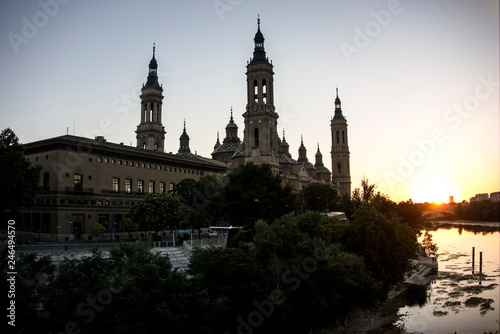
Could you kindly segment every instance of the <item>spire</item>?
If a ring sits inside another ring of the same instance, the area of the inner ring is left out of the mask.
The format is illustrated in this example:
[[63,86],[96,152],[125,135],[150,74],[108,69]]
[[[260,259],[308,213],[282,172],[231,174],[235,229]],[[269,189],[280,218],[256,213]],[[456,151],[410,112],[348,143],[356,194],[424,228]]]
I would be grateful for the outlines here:
[[318,143],[317,152],[315,156],[317,157],[321,156],[322,158],[322,155],[320,151],[319,145],[319,141]]
[[217,131],[217,140],[215,145],[214,146],[214,150],[215,150],[219,147],[221,146],[219,139],[219,131]]
[[333,119],[338,119],[345,120],[344,116],[342,115],[341,102],[338,95],[338,87],[336,87],[336,91],[335,108],[335,113]]
[[303,150],[307,150],[306,149],[303,143],[303,136],[301,133],[301,144],[299,148],[299,151]]
[[151,88],[152,87],[159,88],[160,86],[158,80],[157,72],[158,64],[155,58],[155,42],[153,45],[153,55],[151,60],[149,64],[149,71],[146,84],[145,83],[145,87]]
[[306,162],[308,161],[307,156],[307,151],[303,143],[303,137],[301,133],[301,145],[298,150],[299,154],[298,162]]
[[183,132],[181,135],[179,139],[180,141],[180,147],[178,152],[181,153],[190,153],[189,141],[190,139],[186,131],[186,122],[184,118],[184,127]]
[[319,148],[319,143],[318,141],[318,146],[317,153],[315,155],[315,167],[317,168],[324,167],[324,165],[322,161],[322,155]]
[[261,62],[268,62],[265,51],[264,46],[264,37],[261,31],[260,30],[260,17],[258,14],[258,19],[257,21],[258,25],[258,29],[256,35],[255,33],[254,41],[255,45],[254,49],[253,58],[250,63]]
[[189,137],[186,131],[186,122],[184,118],[184,124],[183,133],[181,135],[180,139],[188,139],[189,141]]

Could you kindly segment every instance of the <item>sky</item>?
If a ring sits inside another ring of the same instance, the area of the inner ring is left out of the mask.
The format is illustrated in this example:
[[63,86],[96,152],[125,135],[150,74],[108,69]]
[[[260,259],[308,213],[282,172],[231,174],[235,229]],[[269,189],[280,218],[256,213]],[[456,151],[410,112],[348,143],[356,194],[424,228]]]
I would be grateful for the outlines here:
[[500,190],[499,142],[499,1],[435,0],[345,1],[209,0],[205,1],[59,0],[22,1],[0,0],[0,128],[13,128],[22,144],[68,134],[90,138],[101,135],[111,142],[136,145],[135,131],[140,120],[139,89],[145,83],[154,42],[160,82],[163,86],[163,123],[167,132],[165,142],[166,152],[177,152],[185,119],[192,152],[210,158],[218,131],[223,139],[232,108],[241,139],[243,135],[243,115],[246,104],[246,63],[252,57],[259,14],[267,55],[274,65],[275,108],[279,115],[278,132],[285,131],[292,155],[297,158],[302,134],[309,160],[313,162],[318,143],[326,166],[331,169],[331,144],[330,121],[334,114],[335,87],[339,89],[343,113],[347,120],[352,188],[358,187],[363,177],[395,201],[405,200],[447,202],[450,194],[458,201],[466,200],[478,193],[490,193]]

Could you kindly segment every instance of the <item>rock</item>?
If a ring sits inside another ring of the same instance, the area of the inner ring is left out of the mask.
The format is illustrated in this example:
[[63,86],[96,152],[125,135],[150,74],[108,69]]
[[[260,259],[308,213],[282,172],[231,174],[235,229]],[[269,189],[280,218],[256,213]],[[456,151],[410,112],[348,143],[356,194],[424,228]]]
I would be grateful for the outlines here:
[[436,316],[444,316],[448,314],[448,312],[446,311],[433,311],[433,315]]
[[443,305],[446,307],[452,307],[461,305],[461,302],[459,301],[448,301]]
[[465,306],[468,307],[476,307],[482,304],[490,304],[494,302],[492,299],[486,299],[478,297],[471,297],[465,301]]

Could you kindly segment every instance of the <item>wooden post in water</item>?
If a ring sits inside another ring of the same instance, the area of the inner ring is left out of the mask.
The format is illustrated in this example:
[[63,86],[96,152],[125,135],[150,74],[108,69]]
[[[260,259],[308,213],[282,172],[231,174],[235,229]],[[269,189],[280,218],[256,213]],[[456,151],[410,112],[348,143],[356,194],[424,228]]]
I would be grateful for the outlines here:
[[475,247],[472,247],[472,274],[474,274],[475,260]]
[[482,256],[483,252],[478,253],[480,254],[480,260],[479,269],[479,273],[482,274]]

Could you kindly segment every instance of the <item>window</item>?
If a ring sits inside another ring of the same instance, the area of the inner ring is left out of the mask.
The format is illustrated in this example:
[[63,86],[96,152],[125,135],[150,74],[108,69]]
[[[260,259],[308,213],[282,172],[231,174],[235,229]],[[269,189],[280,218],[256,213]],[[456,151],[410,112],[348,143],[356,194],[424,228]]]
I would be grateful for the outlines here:
[[340,143],[339,136],[339,132],[337,129],[336,134],[336,141],[338,145]]
[[260,129],[256,128],[254,130],[254,147],[259,147],[259,130]]
[[165,193],[165,184],[164,182],[160,182],[159,185],[160,186],[159,191],[162,195],[163,194]]
[[108,163],[109,159],[108,161],[108,158],[105,158],[104,161],[106,163]]
[[137,186],[137,192],[141,194],[144,193],[144,181],[140,180],[139,179]]
[[74,177],[74,190],[77,191],[82,191],[83,187],[83,180],[82,182],[83,177],[82,174],[75,174]]
[[257,80],[254,80],[254,102],[258,102],[258,85]]
[[345,144],[345,132],[346,131],[342,130],[342,143]]
[[119,192],[120,180],[119,178],[113,178],[113,192],[117,193]]
[[98,162],[102,162],[102,157],[98,157]]
[[338,170],[339,175],[341,172],[341,165],[339,162],[337,166]]
[[148,189],[149,187],[149,192],[150,194],[154,193],[154,185],[155,185],[153,181],[149,181],[149,185]]
[[175,183],[170,183],[169,187],[169,191],[173,191],[175,187]]
[[99,223],[103,226],[107,228],[108,228],[109,224],[109,215],[107,214],[99,214],[98,217],[98,223]]
[[264,78],[262,82],[263,88],[262,87],[263,91],[263,102],[265,103],[267,102],[266,95],[267,91],[266,90],[266,81]]
[[132,185],[132,180],[130,179],[126,179],[125,184],[125,191],[130,194],[132,192],[132,188],[131,183]]
[[43,190],[47,191],[50,190],[50,174],[48,172],[43,174]]

